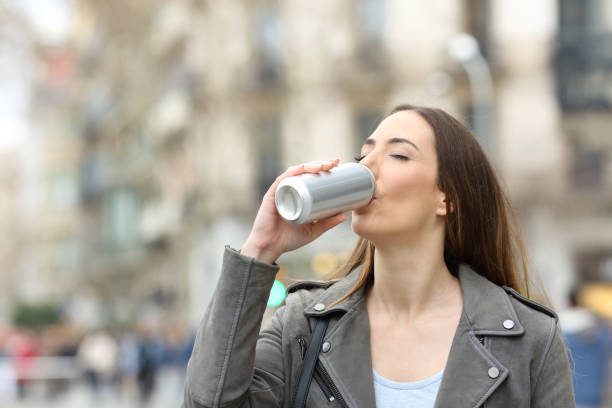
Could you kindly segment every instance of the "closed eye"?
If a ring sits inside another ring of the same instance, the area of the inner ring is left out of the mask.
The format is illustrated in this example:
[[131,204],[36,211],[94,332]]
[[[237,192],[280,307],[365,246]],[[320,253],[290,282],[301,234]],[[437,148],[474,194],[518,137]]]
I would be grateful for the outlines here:
[[[410,158],[409,157],[397,154],[392,154],[391,157],[401,160],[406,161],[410,160]],[[365,155],[361,155],[359,156],[355,156],[354,159],[356,162],[360,162],[362,160],[367,156]]]

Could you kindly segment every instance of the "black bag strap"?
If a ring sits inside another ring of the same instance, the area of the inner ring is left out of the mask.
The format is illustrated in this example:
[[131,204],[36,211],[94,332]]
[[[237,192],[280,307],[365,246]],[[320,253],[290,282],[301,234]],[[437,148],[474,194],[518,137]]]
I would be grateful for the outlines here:
[[314,369],[318,360],[318,356],[322,346],[324,336],[329,322],[328,318],[322,317],[324,318],[318,318],[312,333],[310,341],[301,367],[296,390],[293,401],[292,408],[303,408],[305,404],[309,389],[313,376]]

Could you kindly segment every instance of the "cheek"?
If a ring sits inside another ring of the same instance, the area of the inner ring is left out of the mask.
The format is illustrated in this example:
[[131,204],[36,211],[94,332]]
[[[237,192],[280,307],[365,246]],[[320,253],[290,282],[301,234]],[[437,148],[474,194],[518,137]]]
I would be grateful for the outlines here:
[[389,198],[384,204],[389,204],[388,212],[396,215],[396,221],[398,224],[413,223],[418,219],[427,220],[436,211],[438,198],[437,189],[437,181],[435,173],[426,169],[415,169],[415,171],[407,172],[403,174],[390,177],[385,185],[387,190],[385,196]]
[[434,180],[428,172],[416,170],[402,174],[395,173],[388,178],[386,185],[388,195],[398,199],[405,198],[405,199],[423,197],[423,195],[433,190]]

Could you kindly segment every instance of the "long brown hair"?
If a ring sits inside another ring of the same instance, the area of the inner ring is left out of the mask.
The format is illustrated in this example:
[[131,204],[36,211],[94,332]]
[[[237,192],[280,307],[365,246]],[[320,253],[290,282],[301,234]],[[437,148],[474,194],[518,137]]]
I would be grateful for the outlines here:
[[[494,283],[511,287],[524,296],[531,297],[526,254],[514,212],[508,198],[500,186],[494,171],[481,147],[472,132],[459,121],[441,109],[406,105],[399,105],[392,110],[389,116],[397,112],[409,110],[420,114],[433,129],[438,160],[438,188],[446,194],[446,233],[444,247],[444,259],[451,273],[456,273],[458,264],[465,263]],[[348,260],[332,278],[345,276],[362,264],[363,269],[358,280],[348,293],[328,307],[339,303],[373,280],[374,243],[361,237]]]

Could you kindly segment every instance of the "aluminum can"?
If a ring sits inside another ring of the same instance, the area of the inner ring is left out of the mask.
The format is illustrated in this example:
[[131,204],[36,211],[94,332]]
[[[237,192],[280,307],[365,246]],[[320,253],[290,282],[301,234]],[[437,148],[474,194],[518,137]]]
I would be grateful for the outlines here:
[[327,171],[316,173],[308,173],[286,178],[278,185],[275,195],[276,208],[281,216],[294,224],[303,224],[328,217],[339,213],[359,208],[367,205],[375,194],[376,182],[374,175],[368,167],[357,163],[347,163],[335,167]]

